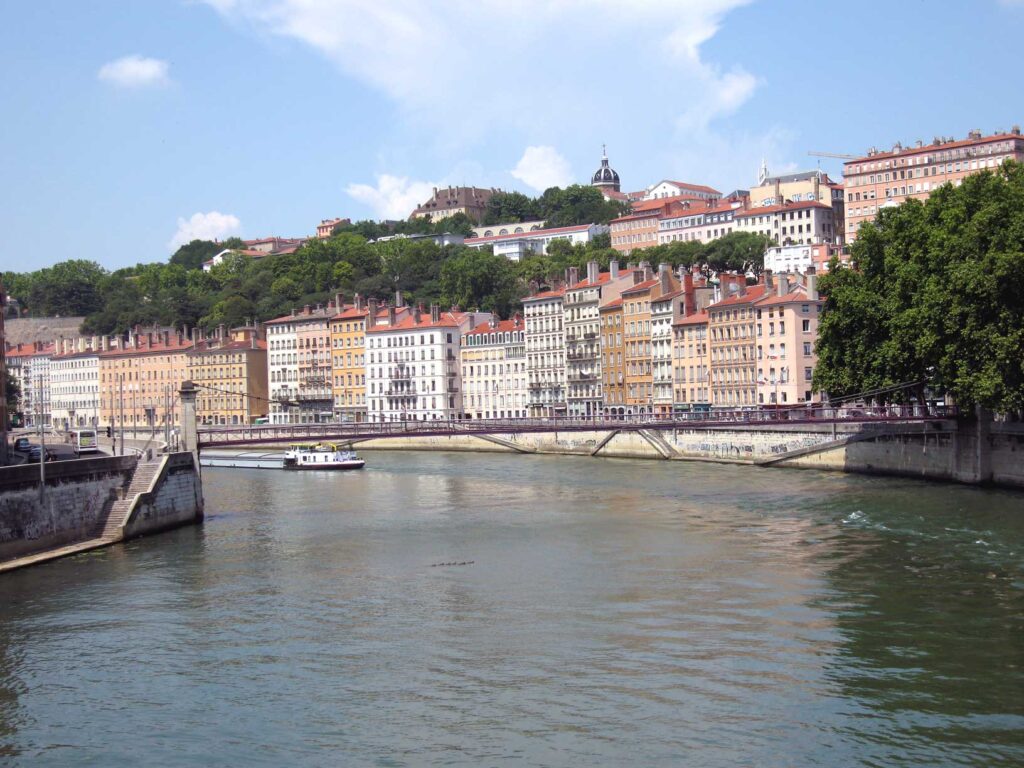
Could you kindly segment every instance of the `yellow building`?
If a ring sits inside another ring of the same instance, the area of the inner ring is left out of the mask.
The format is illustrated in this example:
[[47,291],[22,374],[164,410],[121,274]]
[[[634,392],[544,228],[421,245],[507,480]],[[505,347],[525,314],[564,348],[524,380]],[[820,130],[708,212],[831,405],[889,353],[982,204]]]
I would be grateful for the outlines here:
[[197,420],[206,425],[238,425],[251,424],[255,419],[267,416],[269,411],[269,395],[266,339],[260,338],[259,328],[245,327],[235,329],[226,334],[222,329],[212,338],[200,340],[186,355],[188,379],[195,383],[199,391],[197,398]]
[[756,338],[757,314],[755,305],[765,294],[765,285],[747,286],[743,275],[720,275],[722,299],[708,307],[711,386],[711,402],[716,408],[739,409],[756,405],[757,379]]
[[172,334],[168,331],[142,334],[136,331],[129,335],[128,340],[116,339],[114,347],[99,353],[100,423],[118,428],[122,426],[136,430],[156,430],[168,422],[174,426],[177,421],[177,394],[183,382],[188,379],[187,353],[193,344],[180,333]]
[[336,305],[339,310],[330,320],[333,411],[336,417],[342,422],[363,422],[367,421],[365,354],[365,342],[366,320],[369,312],[386,314],[386,310],[377,310],[377,301],[371,298],[368,302],[356,293],[353,305],[344,306],[339,295]]
[[678,410],[696,410],[710,406],[710,354],[708,340],[709,317],[706,310],[682,318],[673,324],[674,407]]
[[601,367],[605,413],[609,415],[623,415],[625,411],[624,356],[623,337],[623,299],[619,297],[599,308],[600,318],[601,347],[602,363]]

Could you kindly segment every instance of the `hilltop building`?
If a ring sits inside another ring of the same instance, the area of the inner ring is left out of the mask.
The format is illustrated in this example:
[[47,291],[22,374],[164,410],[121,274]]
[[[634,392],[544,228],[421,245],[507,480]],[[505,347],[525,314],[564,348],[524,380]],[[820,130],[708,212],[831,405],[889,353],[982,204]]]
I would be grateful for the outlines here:
[[413,211],[409,218],[426,218],[435,222],[461,213],[476,222],[482,221],[488,201],[499,190],[494,188],[450,187],[434,188],[431,198]]

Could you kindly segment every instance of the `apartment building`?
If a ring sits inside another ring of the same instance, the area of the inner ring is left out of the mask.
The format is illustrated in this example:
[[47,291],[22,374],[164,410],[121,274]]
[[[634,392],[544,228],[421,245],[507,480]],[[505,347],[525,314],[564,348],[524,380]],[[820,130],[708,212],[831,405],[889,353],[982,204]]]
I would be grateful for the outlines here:
[[527,363],[528,412],[531,417],[565,416],[567,407],[566,398],[566,353],[564,301],[565,287],[560,287],[552,290],[537,292],[523,299],[523,309]]
[[5,354],[6,367],[12,380],[16,383],[21,394],[19,407],[26,427],[49,426],[51,425],[50,361],[55,349],[54,342],[34,342],[14,345],[6,345]]
[[687,242],[694,241],[704,243],[723,237],[736,230],[735,215],[747,209],[747,198],[741,197],[717,201],[709,200],[704,202],[682,201],[667,208],[658,223],[658,244],[665,244],[678,241]]
[[710,351],[708,341],[709,315],[707,309],[691,314],[687,314],[673,323],[674,409],[680,411],[709,410],[711,405],[710,374]]
[[1017,125],[1010,132],[983,136],[979,130],[972,130],[964,140],[955,140],[951,137],[936,137],[929,145],[919,141],[907,148],[896,142],[888,152],[869,148],[867,155],[844,162],[844,181],[846,196],[846,233],[848,242],[852,242],[865,222],[873,221],[881,207],[899,204],[910,198],[925,200],[937,188],[945,183],[959,184],[966,176],[984,170],[992,170],[1008,160],[1024,161],[1024,139]]
[[813,372],[817,364],[816,344],[818,325],[823,302],[818,296],[816,274],[812,271],[800,282],[785,274],[766,277],[766,294],[756,305],[757,339],[757,401],[759,405],[790,405],[820,402],[821,397],[812,391]]
[[715,407],[734,409],[756,406],[757,401],[757,361],[756,356],[757,334],[757,310],[755,305],[765,294],[765,285],[747,286],[745,276],[722,274],[720,278],[721,300],[709,306],[710,371],[711,401]]
[[495,254],[517,262],[530,255],[537,254],[546,254],[551,243],[560,240],[566,241],[571,245],[587,245],[598,235],[609,233],[609,226],[600,224],[584,224],[580,225],[522,232],[522,227],[516,227],[520,232],[486,235],[464,240],[466,247],[479,249],[490,246]]
[[623,338],[623,301],[621,296],[604,304],[599,307],[601,334],[601,368],[604,408],[605,415],[625,415],[624,343]]
[[676,181],[666,179],[648,187],[644,196],[644,200],[653,200],[680,197],[687,197],[699,200],[713,201],[723,197],[721,192],[709,186]]
[[97,339],[77,338],[58,341],[56,346],[61,351],[53,355],[50,361],[51,418],[55,429],[66,430],[82,427],[98,427],[100,415],[99,382],[99,344]]
[[684,307],[684,292],[682,288],[665,290],[663,283],[661,295],[651,299],[651,365],[653,389],[652,394],[652,408],[655,415],[670,415],[674,409],[674,385],[673,330],[674,324],[682,319]]
[[464,412],[460,367],[462,336],[482,321],[490,320],[490,313],[468,313],[454,309],[444,312],[434,304],[427,315],[419,306],[401,320],[397,318],[393,307],[388,308],[387,325],[376,324],[367,329],[367,395],[369,419],[373,422],[449,419],[461,418]]
[[474,419],[523,418],[528,415],[525,328],[522,316],[516,314],[511,320],[498,321],[495,317],[464,333],[460,353],[465,417]]
[[566,288],[564,301],[567,398],[567,411],[570,416],[593,416],[603,412],[600,335],[600,305],[618,298],[623,290],[635,284],[634,270],[621,271],[617,260],[611,260],[609,272],[600,272],[598,262],[588,262],[586,279],[579,281],[576,269],[570,268],[569,283]]
[[750,208],[735,215],[736,231],[760,234],[772,238],[777,245],[798,245],[835,242],[836,234],[834,209],[829,204],[813,201],[789,202],[783,204]]
[[796,202],[820,202],[831,206],[833,210],[833,221],[835,232],[834,242],[841,245],[844,241],[845,229],[845,201],[843,184],[835,182],[819,169],[775,176],[770,175],[766,165],[763,161],[758,177],[758,185],[750,189],[750,208],[768,207]]
[[306,305],[300,310],[265,323],[267,348],[268,382],[271,401],[269,415],[272,424],[303,423],[315,423],[333,420],[333,395],[331,385],[331,318],[337,313],[332,300],[326,307]]
[[197,421],[204,425],[246,425],[269,415],[268,356],[267,342],[258,327],[239,327],[226,331],[223,325],[210,337],[197,336],[194,346],[186,352],[187,376],[198,388],[196,408]]
[[188,379],[187,353],[192,347],[192,341],[179,332],[164,331],[143,333],[135,328],[126,339],[115,339],[113,345],[99,352],[100,423],[120,428],[155,431],[167,424],[175,425],[176,421],[172,410],[176,395],[184,381]]
[[[641,263],[642,273],[635,278],[640,281],[622,292],[623,312],[624,375],[626,412],[644,414],[653,412],[654,390],[652,333],[652,304],[661,297],[679,290],[680,285],[667,264],[659,265],[657,277],[653,275],[647,263]],[[671,321],[668,325],[669,332],[665,339],[670,354]]]
[[[366,398],[366,332],[369,322],[368,318],[372,315],[375,322],[386,322],[388,315],[387,309],[379,308],[376,299],[366,299],[356,293],[352,305],[345,305],[340,294],[336,298],[335,307],[338,311],[331,319],[331,341],[332,371],[331,375],[333,410],[337,420],[343,422],[365,422],[369,418]],[[409,310],[404,306],[396,311],[398,316],[404,317]]]

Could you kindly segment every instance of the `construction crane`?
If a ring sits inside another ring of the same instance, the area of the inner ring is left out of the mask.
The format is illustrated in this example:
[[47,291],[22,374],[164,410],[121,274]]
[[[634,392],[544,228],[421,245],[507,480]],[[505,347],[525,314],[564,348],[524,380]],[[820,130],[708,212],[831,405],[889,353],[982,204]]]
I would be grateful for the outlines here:
[[822,157],[839,159],[850,160],[858,159],[859,155],[813,151],[809,151],[807,155],[811,156]]

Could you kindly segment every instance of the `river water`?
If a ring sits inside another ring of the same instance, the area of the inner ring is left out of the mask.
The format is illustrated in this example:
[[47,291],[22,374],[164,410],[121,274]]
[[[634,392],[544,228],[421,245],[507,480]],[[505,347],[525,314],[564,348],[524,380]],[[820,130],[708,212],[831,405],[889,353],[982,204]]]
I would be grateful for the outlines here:
[[698,463],[380,451],[360,474],[287,473],[252,470],[204,469],[207,523],[0,577],[0,766],[498,766],[1024,766],[1024,494],[910,481]]

